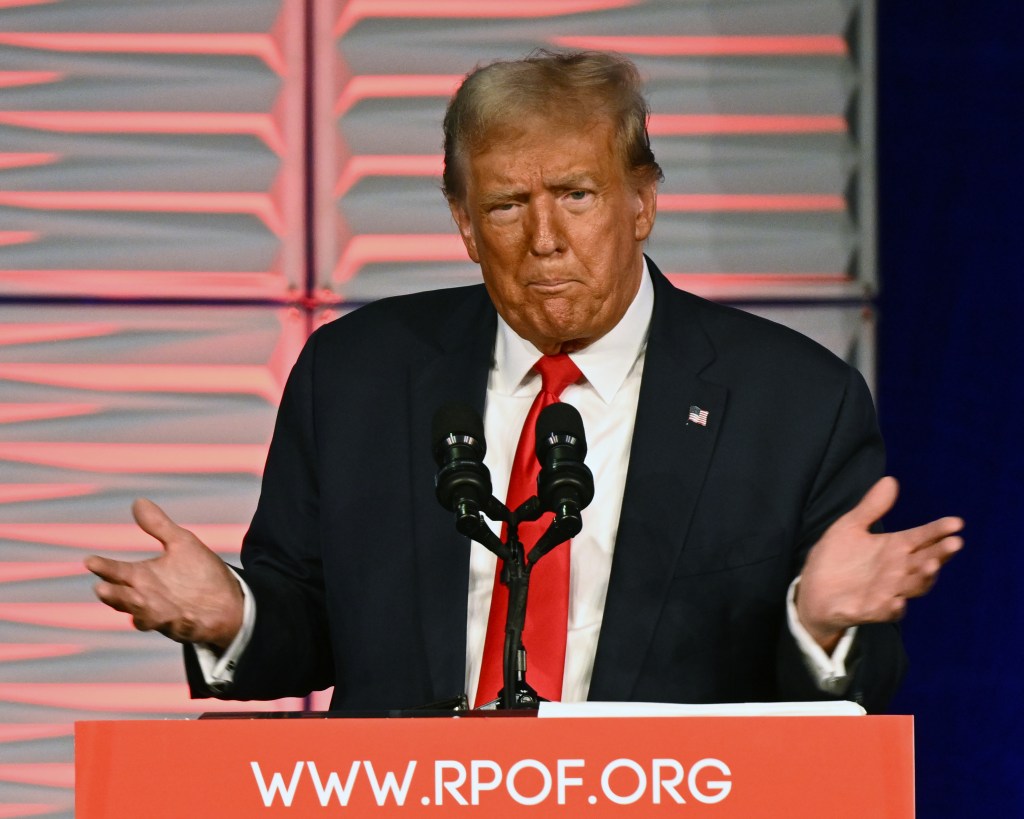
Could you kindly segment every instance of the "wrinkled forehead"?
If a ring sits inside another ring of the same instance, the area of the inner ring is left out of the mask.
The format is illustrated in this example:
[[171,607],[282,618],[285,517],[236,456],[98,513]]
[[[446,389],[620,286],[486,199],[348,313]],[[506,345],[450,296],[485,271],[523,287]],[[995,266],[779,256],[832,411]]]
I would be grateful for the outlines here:
[[464,178],[466,201],[474,201],[501,193],[509,196],[514,190],[522,193],[531,188],[541,187],[550,188],[582,187],[611,184],[621,176],[620,163],[613,147],[610,128],[604,122],[587,129],[565,129],[547,122],[532,128],[526,125],[495,135],[466,159]]

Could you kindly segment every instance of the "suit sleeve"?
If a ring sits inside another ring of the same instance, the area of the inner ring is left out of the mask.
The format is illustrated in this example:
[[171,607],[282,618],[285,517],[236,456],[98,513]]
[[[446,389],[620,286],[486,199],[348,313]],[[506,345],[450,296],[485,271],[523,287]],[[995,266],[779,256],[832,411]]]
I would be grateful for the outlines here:
[[256,618],[252,639],[238,661],[231,687],[215,694],[205,684],[193,651],[185,651],[186,669],[192,696],[243,700],[301,696],[332,685],[333,661],[328,631],[320,547],[317,452],[314,416],[314,365],[316,354],[315,333],[298,359],[285,388],[264,473],[260,501],[242,547],[242,575],[254,595]]
[[[850,367],[845,390],[829,438],[803,511],[802,526],[795,556],[794,575],[798,574],[808,553],[832,522],[855,506],[864,494],[884,473],[884,448],[870,394],[860,374]],[[833,697],[819,689],[807,667],[804,656],[786,624],[780,637],[776,671],[780,698],[790,700],[850,699],[859,703],[871,713],[883,712],[896,690],[904,674],[906,662],[898,625],[894,623],[860,625],[846,663],[849,683],[843,696]]]

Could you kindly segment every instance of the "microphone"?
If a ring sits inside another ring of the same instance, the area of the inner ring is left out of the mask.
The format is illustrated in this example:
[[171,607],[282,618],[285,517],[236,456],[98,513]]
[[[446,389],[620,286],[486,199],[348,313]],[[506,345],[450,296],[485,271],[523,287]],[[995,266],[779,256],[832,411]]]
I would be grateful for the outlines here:
[[575,536],[582,528],[581,510],[591,503],[594,495],[594,483],[591,471],[583,462],[587,449],[582,419],[578,411],[567,403],[557,402],[542,409],[536,423],[536,454],[541,466],[538,482],[538,496],[541,508],[555,513],[552,535],[556,533],[562,539],[552,542],[545,534],[530,553],[530,561],[537,559],[556,545]]
[[441,406],[435,413],[432,424],[433,456],[439,468],[435,478],[436,496],[441,505],[456,514],[456,530],[470,537],[481,528],[480,511],[487,507],[492,493],[490,474],[483,462],[486,446],[482,421],[478,413],[466,404],[451,402]]

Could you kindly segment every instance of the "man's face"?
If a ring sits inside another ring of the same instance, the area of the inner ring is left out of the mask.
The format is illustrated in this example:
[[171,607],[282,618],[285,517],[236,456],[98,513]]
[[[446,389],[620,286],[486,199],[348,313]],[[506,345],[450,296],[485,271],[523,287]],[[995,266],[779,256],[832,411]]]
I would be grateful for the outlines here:
[[466,198],[450,206],[470,257],[481,266],[484,283],[497,310],[514,331],[546,354],[579,350],[607,333],[621,318],[637,292],[642,274],[642,244],[653,227],[656,203],[656,183],[638,184],[627,174],[614,150],[612,126],[603,120],[579,130],[536,117],[528,120],[513,135],[493,140],[466,159]]

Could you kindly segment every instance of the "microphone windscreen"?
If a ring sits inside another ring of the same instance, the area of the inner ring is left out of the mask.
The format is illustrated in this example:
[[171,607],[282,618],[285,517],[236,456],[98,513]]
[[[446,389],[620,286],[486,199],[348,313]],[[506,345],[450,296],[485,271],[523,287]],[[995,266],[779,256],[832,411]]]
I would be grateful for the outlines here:
[[484,428],[479,413],[473,408],[461,402],[448,402],[438,408],[433,417],[431,439],[435,452],[449,435],[454,434],[470,436],[484,448]]
[[535,429],[537,458],[543,460],[543,454],[551,444],[549,440],[552,434],[559,436],[570,435],[576,439],[576,445],[580,451],[580,461],[585,456],[587,449],[583,421],[578,411],[570,404],[562,402],[557,402],[542,409],[538,417]]

